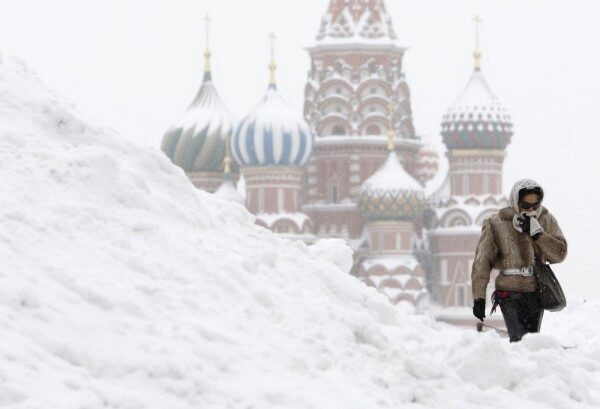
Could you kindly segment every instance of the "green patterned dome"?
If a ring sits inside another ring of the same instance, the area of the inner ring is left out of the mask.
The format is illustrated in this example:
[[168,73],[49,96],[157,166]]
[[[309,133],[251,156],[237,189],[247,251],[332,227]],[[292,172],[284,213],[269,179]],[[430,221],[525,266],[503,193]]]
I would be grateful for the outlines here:
[[421,215],[424,208],[424,193],[420,184],[404,170],[395,152],[391,151],[382,167],[361,185],[358,206],[368,220],[413,220]]

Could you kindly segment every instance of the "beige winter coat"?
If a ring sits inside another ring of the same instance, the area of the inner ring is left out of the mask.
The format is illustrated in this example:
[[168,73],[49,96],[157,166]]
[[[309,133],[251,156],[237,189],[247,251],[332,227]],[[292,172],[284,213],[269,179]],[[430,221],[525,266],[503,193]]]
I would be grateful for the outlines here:
[[[518,268],[534,265],[536,259],[543,263],[547,262],[552,264],[562,262],[567,254],[567,243],[555,218],[545,207],[541,206],[541,211],[538,220],[544,231],[538,239],[534,240],[530,235],[520,232],[513,227],[513,220],[514,212],[511,207],[504,208],[484,221],[482,228],[482,234],[478,243],[472,269],[472,289],[474,299],[486,297],[486,288],[490,279],[490,273],[492,269]],[[495,283],[496,289],[528,292],[537,290],[537,282],[534,276],[510,276],[499,274]]]

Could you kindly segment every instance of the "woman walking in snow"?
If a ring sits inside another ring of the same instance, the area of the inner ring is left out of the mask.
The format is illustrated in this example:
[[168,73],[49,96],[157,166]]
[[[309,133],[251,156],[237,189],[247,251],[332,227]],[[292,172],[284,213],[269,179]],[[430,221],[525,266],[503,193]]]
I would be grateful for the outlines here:
[[555,218],[541,203],[545,193],[538,183],[530,179],[521,179],[513,186],[510,196],[510,206],[503,208],[483,222],[482,233],[477,246],[472,270],[473,314],[482,321],[485,317],[486,290],[492,269],[498,269],[500,273],[495,282],[495,290],[492,296],[493,305],[492,313],[499,303],[511,342],[519,341],[525,333],[539,332],[544,311],[540,305],[537,291],[537,281],[533,273],[533,266],[537,263],[560,263],[565,259],[567,252],[567,243]]

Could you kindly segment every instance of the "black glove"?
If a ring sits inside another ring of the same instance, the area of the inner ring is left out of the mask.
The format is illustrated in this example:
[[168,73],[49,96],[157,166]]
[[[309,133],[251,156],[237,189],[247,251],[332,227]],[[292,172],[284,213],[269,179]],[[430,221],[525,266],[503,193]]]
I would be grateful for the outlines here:
[[530,235],[531,227],[530,216],[526,215],[521,216],[517,219],[522,230],[524,234]]
[[483,322],[483,320],[485,317],[485,299],[483,298],[479,298],[474,300],[473,311],[473,315],[477,318]]

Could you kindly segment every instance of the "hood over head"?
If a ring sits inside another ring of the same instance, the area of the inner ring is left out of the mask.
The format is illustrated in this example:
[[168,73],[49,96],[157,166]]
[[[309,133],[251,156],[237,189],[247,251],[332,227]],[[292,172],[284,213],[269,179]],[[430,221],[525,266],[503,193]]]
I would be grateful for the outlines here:
[[[538,193],[540,197],[540,202],[542,202],[544,195],[544,191],[540,184],[535,181],[531,179],[521,179],[514,184],[511,190],[510,197],[510,206],[515,213],[519,214],[519,193],[523,190],[532,190],[534,189],[538,191],[532,193]],[[541,213],[543,208],[544,207],[540,205],[537,210],[530,210],[527,214],[531,216],[538,217]]]

